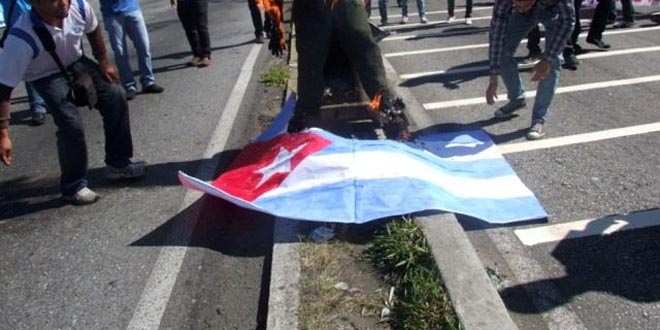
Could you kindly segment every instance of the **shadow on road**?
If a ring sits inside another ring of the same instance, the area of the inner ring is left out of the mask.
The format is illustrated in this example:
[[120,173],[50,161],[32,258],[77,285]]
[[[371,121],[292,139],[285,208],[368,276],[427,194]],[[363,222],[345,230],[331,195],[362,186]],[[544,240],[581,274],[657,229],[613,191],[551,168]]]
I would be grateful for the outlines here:
[[[598,292],[620,297],[639,303],[651,303],[660,302],[660,265],[657,261],[660,254],[660,226],[623,231],[630,225],[626,225],[613,234],[588,236],[579,238],[566,238],[558,242],[551,254],[564,268],[566,275],[562,277],[545,279],[504,289],[501,293],[508,308],[519,313],[532,314],[547,311],[575,300],[577,296],[590,292]],[[602,233],[606,228],[618,227],[617,219],[626,218],[626,215],[617,217],[607,217],[591,223],[585,228],[584,233]],[[523,303],[521,299],[516,299],[526,294],[533,298],[534,304]],[[581,232],[570,232],[567,237],[572,237]]]
[[[510,118],[500,119],[493,117],[469,123],[446,123],[434,125],[420,130],[413,133],[414,136],[427,135],[436,132],[441,132],[445,133],[450,132],[455,132],[479,129],[483,129],[490,126],[510,120],[511,118],[515,118],[515,116]],[[496,145],[498,144],[518,139],[524,137],[528,129],[526,128],[522,128],[508,133],[498,134],[494,134],[487,132]]]

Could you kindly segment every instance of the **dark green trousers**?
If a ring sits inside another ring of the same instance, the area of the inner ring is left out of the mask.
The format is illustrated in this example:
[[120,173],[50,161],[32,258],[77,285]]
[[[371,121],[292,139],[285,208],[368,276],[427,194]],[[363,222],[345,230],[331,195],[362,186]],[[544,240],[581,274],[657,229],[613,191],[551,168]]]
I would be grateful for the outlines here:
[[358,74],[365,91],[370,98],[381,92],[389,94],[380,50],[372,36],[368,21],[367,13],[361,0],[336,0],[332,9],[328,0],[294,0],[293,7],[293,19],[295,24],[296,38],[296,46],[298,54],[298,100],[295,111],[316,111],[320,109],[324,86],[324,68],[329,53],[332,37],[334,37]]

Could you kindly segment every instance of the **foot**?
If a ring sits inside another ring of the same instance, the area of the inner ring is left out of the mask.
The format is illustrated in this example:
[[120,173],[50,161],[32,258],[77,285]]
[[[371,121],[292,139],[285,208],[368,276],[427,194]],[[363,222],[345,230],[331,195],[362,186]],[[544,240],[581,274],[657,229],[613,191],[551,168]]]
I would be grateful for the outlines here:
[[453,23],[455,21],[455,17],[453,16],[449,16],[447,22],[449,23]]
[[514,112],[527,106],[525,100],[514,100],[516,101],[511,101],[494,112],[494,117],[498,119],[503,119],[510,118],[514,116]]
[[210,66],[211,65],[211,61],[210,57],[203,57],[199,62],[197,66],[201,68]]
[[473,23],[471,18],[470,17],[466,17],[465,20],[465,24],[468,25],[472,25]]
[[255,39],[255,43],[259,44],[263,44],[265,41],[265,40],[262,34],[258,34],[260,35],[257,35]]
[[408,17],[406,16],[402,16],[400,23],[402,24],[406,24],[408,21]]
[[100,196],[96,193],[90,189],[86,187],[84,187],[77,192],[73,195],[63,195],[62,198],[65,202],[70,203],[74,205],[87,205],[92,204],[99,200]]
[[126,91],[126,99],[130,101],[131,100],[132,100],[136,97],[137,91],[135,88],[128,88]]
[[142,93],[153,94],[158,94],[163,92],[164,90],[164,88],[160,86],[155,83],[152,84],[142,88]]
[[31,118],[30,123],[33,126],[39,126],[44,124],[46,120],[46,114],[42,112],[36,112],[38,113],[33,113]]
[[540,61],[542,57],[542,53],[538,52],[530,52],[527,57],[523,58],[523,59],[521,62],[521,64],[526,65],[531,65],[535,64],[539,61]]
[[105,175],[107,179],[112,180],[139,179],[145,175],[145,170],[146,162],[142,161],[130,162],[126,167],[118,168],[113,166],[107,165],[105,169]]
[[536,122],[532,124],[532,125],[527,133],[526,138],[529,140],[537,140],[541,139],[545,136],[545,132],[543,128],[543,123],[540,121],[536,121]]
[[578,69],[579,61],[575,55],[571,54],[564,54],[564,62],[563,67],[570,70],[574,71]]
[[426,16],[420,16],[420,21],[423,25],[424,24],[428,23],[428,20]]
[[194,57],[188,62],[189,65],[194,66],[198,66],[201,60],[201,58],[196,56],[192,56]]
[[388,21],[386,20],[381,20],[380,25],[382,26],[386,26],[388,25]]
[[585,41],[592,44],[602,49],[609,49],[611,46],[603,41],[602,39],[588,38]]
[[575,44],[573,47],[573,51],[575,55],[577,55],[585,53],[583,48],[578,44]]
[[623,21],[614,25],[615,28],[629,28],[634,26],[634,22],[624,21]]
[[657,24],[660,24],[660,12],[656,13],[654,13],[650,15],[649,19],[653,22]]

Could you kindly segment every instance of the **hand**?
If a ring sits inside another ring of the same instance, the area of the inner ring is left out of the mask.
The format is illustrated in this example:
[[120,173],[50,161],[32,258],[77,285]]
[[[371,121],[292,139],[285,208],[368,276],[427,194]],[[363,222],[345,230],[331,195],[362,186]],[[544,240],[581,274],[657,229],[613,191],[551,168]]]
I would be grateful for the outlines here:
[[551,69],[551,65],[549,61],[547,59],[543,59],[534,66],[533,71],[534,73],[531,79],[533,81],[541,81],[547,78],[548,75]]
[[0,159],[6,166],[10,166],[12,162],[13,157],[12,152],[12,143],[9,137],[9,135],[6,129],[0,131]]
[[526,13],[532,8],[536,1],[534,0],[513,0],[513,6],[516,11],[521,14],[525,14]]
[[268,47],[272,54],[279,57],[281,56],[286,48],[286,42],[283,33],[279,29],[275,28],[271,36]]
[[114,83],[118,83],[120,80],[118,71],[116,67],[112,64],[108,62],[100,62],[99,65],[100,69],[103,74],[104,78],[108,81]]
[[487,104],[492,105],[494,104],[498,97],[497,96],[498,83],[497,76],[495,75],[490,77],[490,81],[486,91],[486,96]]

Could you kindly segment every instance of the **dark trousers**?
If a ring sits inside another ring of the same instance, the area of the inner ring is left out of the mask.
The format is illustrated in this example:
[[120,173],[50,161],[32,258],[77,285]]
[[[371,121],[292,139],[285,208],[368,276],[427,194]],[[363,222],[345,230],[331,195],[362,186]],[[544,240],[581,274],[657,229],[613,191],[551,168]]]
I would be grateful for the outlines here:
[[541,54],[542,52],[540,46],[541,33],[539,28],[537,24],[536,26],[531,29],[528,33],[527,38],[528,40],[527,45],[530,55],[534,55]]
[[575,23],[573,31],[570,37],[564,50],[564,56],[577,55],[579,47],[578,42],[579,35],[581,32],[582,26],[581,28],[580,17],[581,19],[580,13],[582,5],[582,0],[574,0],[575,16]]
[[622,9],[623,19],[626,22],[634,22],[634,8],[632,2],[632,0],[621,0]]
[[256,0],[248,0],[248,4],[250,11],[253,25],[255,29],[255,34],[258,38],[258,36],[262,36],[264,31],[264,26],[262,18],[261,12],[257,4]]
[[372,98],[379,93],[386,93],[385,97],[389,97],[383,64],[380,50],[372,36],[364,6],[361,0],[338,0],[332,10],[327,0],[294,0],[293,7],[293,18],[295,25],[297,38],[298,64],[298,91],[299,97],[296,107],[296,111],[316,111],[320,109],[324,85],[324,69],[331,43],[331,38],[336,38],[342,51],[346,54],[357,73],[367,95]]
[[[465,17],[471,17],[473,6],[473,0],[466,0],[466,8]],[[448,16],[454,16],[455,2],[455,0],[447,0],[448,6]]]
[[193,55],[197,57],[210,57],[211,52],[210,45],[210,40],[208,26],[208,0],[178,0],[177,13],[182,24],[192,51]]
[[[72,102],[70,97],[71,91],[69,84],[62,74],[55,74],[32,82],[34,87],[44,99],[51,113],[58,128],[56,133],[58,153],[61,171],[61,191],[63,195],[73,195],[79,190],[87,186],[86,176],[88,165],[87,149],[81,116],[79,110]],[[124,91],[120,84],[107,82],[103,77],[97,64],[88,58],[84,57],[72,65],[78,70],[87,72],[92,76],[98,99],[97,107],[102,115],[105,138],[105,163],[115,167],[124,167],[130,163],[130,159],[133,155],[133,147],[129,119],[128,106]]]
[[602,34],[606,27],[609,14],[613,5],[613,0],[599,0],[597,7],[596,7],[587,38],[590,39],[602,39]]

